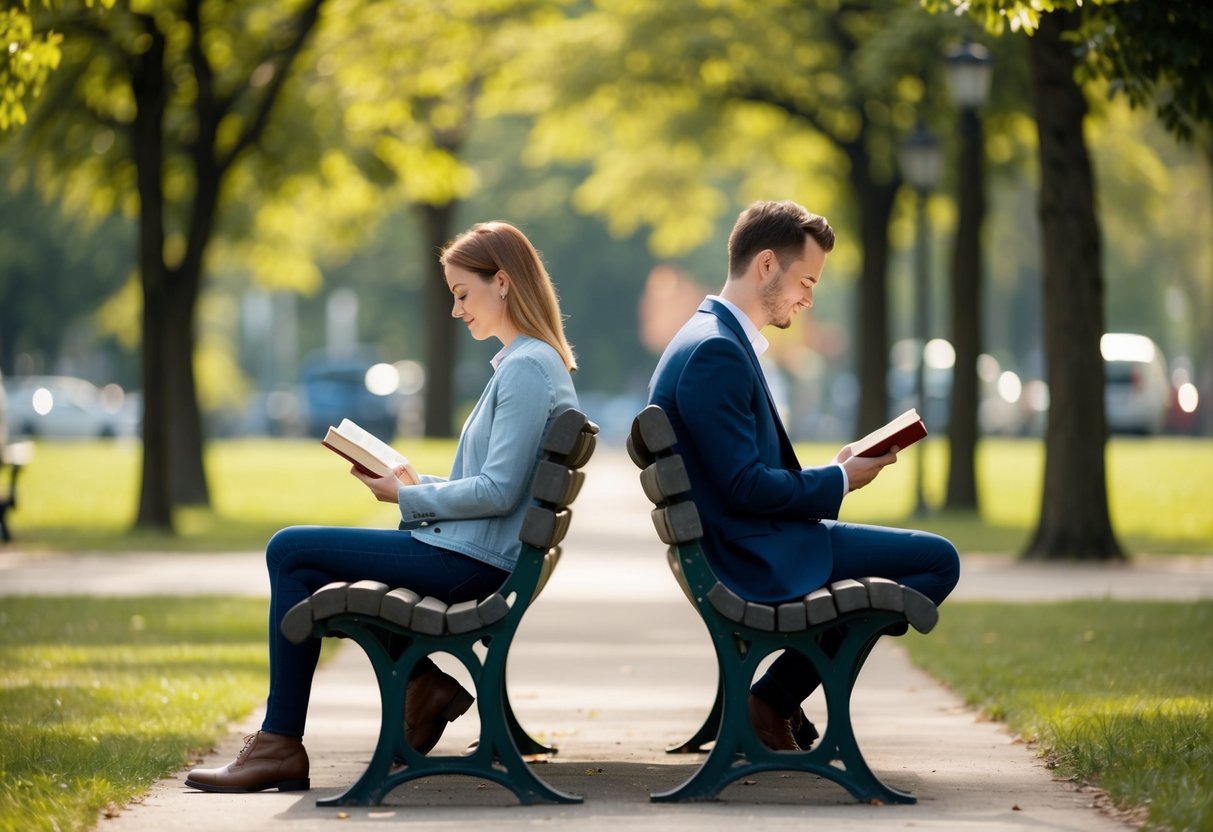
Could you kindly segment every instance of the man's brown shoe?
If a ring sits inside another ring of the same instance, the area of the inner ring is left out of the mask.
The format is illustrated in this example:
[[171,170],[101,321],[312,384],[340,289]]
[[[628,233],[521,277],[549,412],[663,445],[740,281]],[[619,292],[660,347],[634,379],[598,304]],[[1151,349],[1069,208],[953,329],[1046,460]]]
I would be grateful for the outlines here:
[[245,736],[245,744],[235,761],[221,768],[195,769],[190,772],[185,782],[186,786],[208,792],[235,793],[253,792],[276,788],[280,791],[308,790],[310,786],[308,757],[300,739],[259,730],[256,734]]
[[409,681],[405,699],[405,723],[406,739],[412,747],[422,754],[428,754],[438,742],[448,724],[466,712],[475,700],[454,678],[436,668]]
[[749,715],[755,732],[762,743],[773,750],[782,751],[796,751],[800,749],[793,735],[791,719],[780,717],[777,713],[765,700],[752,694],[748,696]]
[[819,733],[815,726],[807,717],[802,707],[791,719],[791,728],[794,739],[801,750],[808,750],[819,737]]

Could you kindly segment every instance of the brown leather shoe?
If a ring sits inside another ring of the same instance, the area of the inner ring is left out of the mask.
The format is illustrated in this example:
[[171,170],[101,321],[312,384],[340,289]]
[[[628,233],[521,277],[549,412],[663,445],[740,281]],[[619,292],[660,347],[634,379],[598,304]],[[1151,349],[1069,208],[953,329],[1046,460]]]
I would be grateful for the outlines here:
[[276,788],[280,791],[297,791],[310,789],[308,756],[300,739],[264,731],[245,737],[245,744],[235,761],[221,768],[195,769],[190,772],[185,782],[186,786],[208,792],[231,793],[253,792]]
[[436,668],[409,681],[405,699],[405,723],[406,739],[412,747],[422,754],[428,754],[438,742],[448,724],[466,712],[474,701],[474,697],[449,675]]
[[820,735],[814,724],[810,721],[802,708],[790,719],[792,733],[798,747],[802,750],[809,750]]
[[749,713],[752,725],[760,741],[770,749],[780,751],[796,751],[800,750],[792,732],[792,721],[788,718],[783,718],[764,700],[752,694],[748,698]]

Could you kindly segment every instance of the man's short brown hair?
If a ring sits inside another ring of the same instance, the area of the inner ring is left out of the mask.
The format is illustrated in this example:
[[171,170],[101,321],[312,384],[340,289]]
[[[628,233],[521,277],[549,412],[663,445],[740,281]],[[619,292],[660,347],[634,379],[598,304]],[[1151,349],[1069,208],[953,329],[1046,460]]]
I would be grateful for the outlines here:
[[825,252],[831,252],[835,243],[835,233],[826,219],[791,201],[760,201],[752,204],[741,213],[728,239],[729,278],[740,276],[759,252],[768,249],[774,251],[781,267],[785,267],[803,252],[806,237],[812,237]]

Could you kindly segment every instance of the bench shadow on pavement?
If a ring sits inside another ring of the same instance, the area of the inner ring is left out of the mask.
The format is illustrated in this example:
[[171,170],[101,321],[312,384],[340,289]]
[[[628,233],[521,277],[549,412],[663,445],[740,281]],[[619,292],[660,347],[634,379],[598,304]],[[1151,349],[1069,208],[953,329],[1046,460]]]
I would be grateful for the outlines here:
[[[521,805],[508,789],[482,779],[460,775],[432,777],[405,783],[391,792],[379,807],[316,807],[316,800],[341,792],[344,784],[323,785],[302,796],[284,815],[309,815],[347,813],[351,818],[379,816],[398,810],[449,808],[467,810],[512,808],[520,812],[570,817],[595,815],[601,809],[620,806],[649,807],[651,793],[665,792],[688,780],[698,769],[702,758],[691,754],[686,763],[653,765],[645,762],[585,761],[539,764],[541,776],[557,789],[583,795],[587,801],[583,806]],[[728,786],[716,801],[707,803],[776,806],[856,806],[855,801],[843,788],[828,780],[802,772],[763,772]],[[917,778],[905,771],[889,775],[901,786],[911,788],[918,786]]]

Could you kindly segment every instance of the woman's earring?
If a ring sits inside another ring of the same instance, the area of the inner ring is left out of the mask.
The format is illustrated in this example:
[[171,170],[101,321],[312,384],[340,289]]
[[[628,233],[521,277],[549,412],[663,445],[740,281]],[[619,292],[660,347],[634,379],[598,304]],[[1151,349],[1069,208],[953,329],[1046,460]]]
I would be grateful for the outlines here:
[[507,293],[503,291],[502,293],[501,291],[500,298],[503,300],[505,300],[507,296]]

